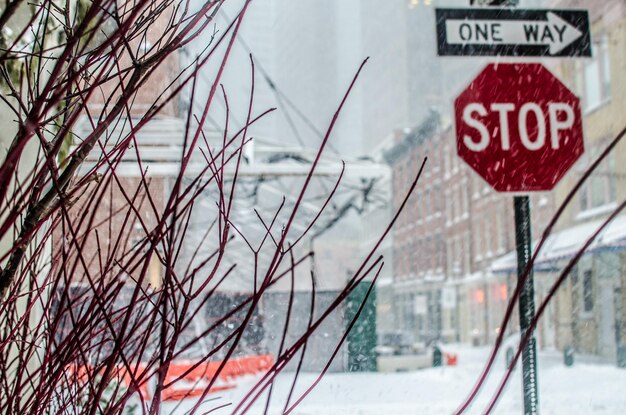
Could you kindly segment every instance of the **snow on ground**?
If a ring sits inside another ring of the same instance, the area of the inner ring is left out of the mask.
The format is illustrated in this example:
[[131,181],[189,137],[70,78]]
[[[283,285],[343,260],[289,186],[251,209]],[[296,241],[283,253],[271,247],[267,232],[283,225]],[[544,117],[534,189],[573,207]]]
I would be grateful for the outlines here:
[[[489,350],[485,348],[473,348],[466,346],[449,346],[443,350],[457,352],[460,363],[455,367],[434,368],[404,373],[335,373],[326,375],[309,396],[293,411],[293,415],[410,415],[451,414],[468,394],[483,366]],[[563,366],[561,354],[542,352],[539,359],[540,413],[553,415],[606,414],[626,414],[626,370],[614,366],[577,362],[570,368]],[[230,414],[236,405],[254,383],[254,379],[247,379],[234,390],[212,394],[197,413],[203,413],[219,405],[230,403],[234,405],[211,413],[221,415]],[[518,369],[514,374],[493,414],[522,415],[521,375]],[[504,358],[499,355],[496,365],[482,393],[467,413],[472,414],[482,413],[504,371]],[[270,414],[282,413],[284,399],[290,388],[293,375],[285,374],[279,377],[275,384]],[[163,413],[170,415],[183,415],[194,405],[195,400],[187,400],[178,405],[171,403],[164,404]],[[302,374],[299,379],[296,391],[302,391],[316,379],[316,374]],[[255,415],[263,413],[264,401],[253,406],[248,413]]]

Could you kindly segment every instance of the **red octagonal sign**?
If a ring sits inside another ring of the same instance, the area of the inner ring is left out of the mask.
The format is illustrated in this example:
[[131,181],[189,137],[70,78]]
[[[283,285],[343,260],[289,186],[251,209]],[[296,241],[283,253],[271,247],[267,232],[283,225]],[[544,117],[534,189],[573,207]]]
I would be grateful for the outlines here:
[[582,123],[579,99],[541,64],[500,64],[489,64],[455,100],[455,112],[458,155],[464,160],[497,191],[513,191],[518,192],[551,190],[584,151]]

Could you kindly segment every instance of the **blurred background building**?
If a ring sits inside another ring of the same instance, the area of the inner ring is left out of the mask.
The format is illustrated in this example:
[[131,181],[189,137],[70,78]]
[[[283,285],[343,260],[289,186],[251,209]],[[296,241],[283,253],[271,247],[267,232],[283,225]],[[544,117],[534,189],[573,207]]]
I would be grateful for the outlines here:
[[[278,109],[255,134],[276,146],[294,146],[309,150],[317,147],[353,75],[364,58],[370,57],[335,127],[326,154],[337,160],[365,160],[388,165],[391,173],[380,177],[374,193],[366,193],[370,182],[364,178],[359,186],[360,202],[347,203],[341,218],[343,230],[325,229],[311,244],[318,253],[314,266],[321,286],[333,290],[345,282],[362,255],[370,249],[398,207],[425,157],[429,157],[417,188],[387,243],[380,248],[387,262],[376,288],[376,329],[379,343],[399,336],[419,345],[435,342],[490,343],[499,332],[502,316],[516,282],[512,196],[494,192],[456,156],[455,135],[451,119],[452,101],[490,59],[436,56],[435,7],[469,7],[466,0],[365,0],[298,2],[276,0],[253,3],[251,14],[243,28],[235,58],[228,64],[237,68],[225,84],[235,101],[250,91],[240,83],[249,73],[248,53],[252,53],[257,69],[258,108],[277,105]],[[620,113],[626,86],[622,76],[626,60],[625,4],[622,0],[600,1],[519,0],[519,8],[581,8],[590,10],[594,56],[589,59],[546,59],[540,60],[583,100],[586,153],[553,192],[532,194],[533,236],[538,239],[560,203],[593,160],[622,127]],[[625,342],[624,243],[623,215],[583,259],[549,307],[538,328],[539,347],[562,349],[570,345],[580,352],[616,359]],[[575,198],[562,217],[535,270],[538,303],[546,296],[560,271],[595,227],[624,199],[624,150],[613,152]],[[516,320],[506,330],[517,332]],[[226,13],[236,15],[236,7]]]

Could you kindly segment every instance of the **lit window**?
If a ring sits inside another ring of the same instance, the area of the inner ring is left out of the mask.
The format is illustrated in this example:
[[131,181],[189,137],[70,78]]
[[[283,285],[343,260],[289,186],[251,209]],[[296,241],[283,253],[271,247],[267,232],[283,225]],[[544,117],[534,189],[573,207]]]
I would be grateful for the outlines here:
[[[420,2],[420,0],[409,0],[408,4],[411,9],[415,8],[415,7],[419,6]],[[432,4],[432,0],[422,0],[421,3],[426,6],[430,6]]]
[[485,294],[484,290],[480,289],[476,289],[473,294],[474,302],[478,304],[483,304],[485,301]]
[[508,298],[508,289],[506,284],[500,284],[499,289],[499,296],[502,301],[506,301]]

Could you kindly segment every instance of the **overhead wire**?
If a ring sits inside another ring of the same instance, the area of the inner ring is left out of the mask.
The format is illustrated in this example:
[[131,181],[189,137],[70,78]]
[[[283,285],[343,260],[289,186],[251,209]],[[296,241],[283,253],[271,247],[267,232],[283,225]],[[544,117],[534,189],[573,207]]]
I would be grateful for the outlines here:
[[[308,148],[304,139],[295,121],[293,114],[295,114],[311,132],[321,140],[324,138],[324,134],[315,124],[277,84],[258,58],[254,57],[255,67],[262,78],[272,92],[278,105],[282,110],[280,112],[284,117],[288,125],[299,145],[304,149]],[[340,206],[334,201],[331,201],[330,207],[332,208],[333,214],[329,221],[323,223],[315,233],[319,236],[331,227],[343,217],[348,210],[356,208],[358,213],[362,213],[365,207],[363,205],[360,209],[348,198],[348,203]],[[252,49],[246,41],[240,32],[235,40],[251,55],[254,55]],[[222,9],[217,15],[227,23],[230,23],[230,16]],[[321,179],[317,181],[319,185],[325,192],[329,191],[328,186],[325,181]],[[327,147],[336,155],[341,156],[340,152],[330,143],[327,143]],[[363,192],[363,197],[366,197],[365,193],[366,189],[361,186],[357,186],[351,185],[351,189]],[[204,82],[209,83],[208,75],[200,70],[200,77]],[[280,180],[273,182],[286,191],[288,186]],[[216,128],[220,128],[218,124],[213,118],[209,118],[210,123]],[[349,189],[344,189],[337,193],[347,196]],[[232,113],[230,115],[237,124],[242,124]],[[220,98],[218,100],[221,105],[225,105]],[[317,200],[320,196],[313,196],[313,200]]]
[[[263,65],[256,56],[255,59],[255,66],[272,92],[273,92],[278,104],[284,103],[283,102],[287,104],[281,112],[285,117],[287,122],[299,143],[304,147],[307,147],[299,131],[287,109],[291,108],[296,114],[320,139],[324,139],[324,134],[297,106],[277,85]],[[240,32],[237,37],[236,41],[239,42],[248,53],[254,56],[252,49],[245,40]],[[230,18],[224,10],[220,10],[219,15],[226,23],[230,22]],[[327,143],[327,147],[336,154],[339,155],[339,152],[331,143]]]

